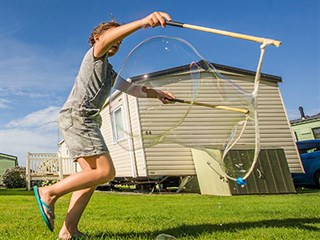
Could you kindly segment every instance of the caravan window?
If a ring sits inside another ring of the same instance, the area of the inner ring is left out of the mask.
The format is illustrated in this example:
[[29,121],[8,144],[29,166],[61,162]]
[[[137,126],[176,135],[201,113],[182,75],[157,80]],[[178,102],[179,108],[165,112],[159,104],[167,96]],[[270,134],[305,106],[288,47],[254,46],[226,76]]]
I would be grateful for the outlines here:
[[316,128],[312,128],[312,131],[315,139],[320,139],[320,127]]
[[122,107],[118,108],[112,112],[112,125],[113,137],[113,141],[114,143],[120,140],[124,139],[124,127],[123,129],[124,123],[123,125]]

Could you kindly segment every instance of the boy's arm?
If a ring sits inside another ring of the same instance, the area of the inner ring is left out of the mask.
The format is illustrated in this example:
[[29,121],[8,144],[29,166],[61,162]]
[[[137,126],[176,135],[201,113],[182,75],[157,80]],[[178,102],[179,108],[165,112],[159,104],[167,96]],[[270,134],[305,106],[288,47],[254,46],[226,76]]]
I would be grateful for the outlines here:
[[117,81],[114,86],[116,89],[138,98],[156,98],[163,102],[164,103],[172,103],[171,99],[175,99],[175,97],[172,93],[166,92],[156,89],[145,87],[147,86],[142,86],[133,84],[118,76]]
[[129,35],[141,28],[153,27],[160,26],[165,27],[166,25],[165,19],[170,21],[171,17],[167,13],[161,12],[155,12],[142,19],[117,27],[112,28],[103,33],[99,38],[94,47],[94,57],[99,58],[103,56],[114,44],[120,41]]

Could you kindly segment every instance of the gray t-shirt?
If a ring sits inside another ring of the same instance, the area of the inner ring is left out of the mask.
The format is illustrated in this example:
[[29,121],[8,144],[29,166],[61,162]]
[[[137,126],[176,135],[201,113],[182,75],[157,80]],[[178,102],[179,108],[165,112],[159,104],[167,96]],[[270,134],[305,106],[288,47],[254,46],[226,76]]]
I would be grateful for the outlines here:
[[98,59],[94,58],[93,51],[93,47],[88,50],[88,51],[84,57],[78,74],[75,83],[69,96],[67,100],[62,109],[65,110],[70,108],[74,111],[79,112],[80,116],[85,116],[92,117],[98,115],[110,93],[113,82],[116,76],[116,74],[112,66],[108,61],[107,53],[104,57]]

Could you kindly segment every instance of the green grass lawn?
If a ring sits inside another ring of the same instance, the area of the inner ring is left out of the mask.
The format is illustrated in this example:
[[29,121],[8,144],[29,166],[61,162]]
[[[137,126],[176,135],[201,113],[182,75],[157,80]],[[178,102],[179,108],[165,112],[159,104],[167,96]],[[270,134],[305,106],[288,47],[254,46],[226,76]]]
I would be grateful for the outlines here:
[[[99,192],[95,193],[85,212],[80,224],[81,230],[91,235],[93,239],[154,239],[160,232],[172,235],[179,239],[285,239],[320,239],[320,190],[312,190],[288,195],[259,195],[226,197],[208,196],[193,194],[126,194]],[[56,239],[68,206],[69,195],[59,199],[56,205],[56,229],[53,234],[48,230],[41,218],[32,192],[23,190],[8,190],[0,189],[0,239]]]

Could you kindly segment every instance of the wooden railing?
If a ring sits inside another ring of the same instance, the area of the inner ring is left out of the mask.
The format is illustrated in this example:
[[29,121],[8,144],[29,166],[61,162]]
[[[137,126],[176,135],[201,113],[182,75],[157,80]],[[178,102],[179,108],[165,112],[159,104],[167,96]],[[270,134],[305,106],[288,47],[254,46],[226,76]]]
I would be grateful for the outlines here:
[[63,158],[57,153],[28,153],[26,159],[26,173],[27,189],[30,190],[31,188],[31,180],[60,180],[65,177],[77,172],[77,164],[73,162],[73,160],[69,158]]

